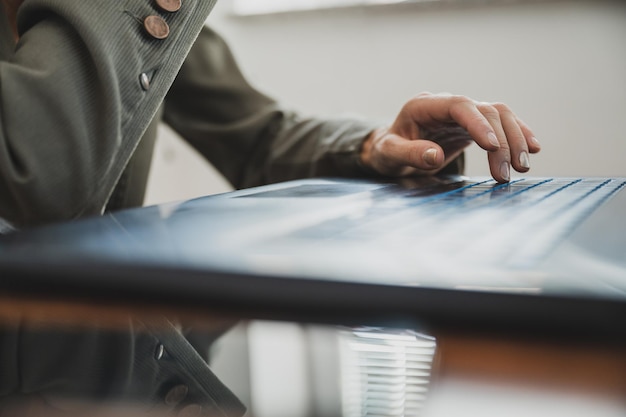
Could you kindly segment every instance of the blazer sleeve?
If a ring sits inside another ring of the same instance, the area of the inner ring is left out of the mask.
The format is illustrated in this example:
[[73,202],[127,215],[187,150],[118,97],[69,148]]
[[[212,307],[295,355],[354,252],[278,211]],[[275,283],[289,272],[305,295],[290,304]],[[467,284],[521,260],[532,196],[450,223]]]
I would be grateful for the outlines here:
[[164,120],[213,164],[235,187],[240,188],[304,177],[323,176],[363,176],[368,173],[359,164],[358,157],[362,142],[380,124],[352,117],[328,119],[305,118],[280,106],[277,102],[256,90],[245,80],[224,40],[212,30],[205,27],[192,49],[165,100]]
[[[211,0],[183,0],[181,9],[171,13],[160,10],[156,2],[149,0],[25,0],[18,12],[18,29],[21,37],[14,51],[2,54],[0,65],[0,217],[20,226],[74,218],[82,215],[101,213],[118,179],[144,131],[155,114],[190,48],[215,2]],[[166,22],[170,32],[164,39],[156,39],[145,27],[144,22],[147,16],[156,16],[158,22]]]

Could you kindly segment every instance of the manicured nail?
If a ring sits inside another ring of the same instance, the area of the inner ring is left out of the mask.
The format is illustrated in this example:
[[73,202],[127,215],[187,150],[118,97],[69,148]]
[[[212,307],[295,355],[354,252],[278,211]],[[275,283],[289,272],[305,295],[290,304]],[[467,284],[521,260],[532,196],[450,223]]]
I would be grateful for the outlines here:
[[501,164],[500,171],[501,176],[507,183],[510,179],[510,165],[508,162],[504,162]]
[[497,136],[493,132],[489,132],[487,136],[488,138],[488,139],[492,145],[499,148],[500,146]]
[[436,165],[437,163],[437,149],[433,148],[430,148],[424,152],[423,156],[423,160],[428,164],[432,166]]
[[534,145],[538,147],[541,147],[541,145],[539,141],[538,141],[536,137],[532,136],[534,137],[531,137],[531,143],[532,141]]
[[519,156],[519,162],[522,167],[526,169],[528,169],[530,168],[530,164],[528,152],[524,151],[522,151]]

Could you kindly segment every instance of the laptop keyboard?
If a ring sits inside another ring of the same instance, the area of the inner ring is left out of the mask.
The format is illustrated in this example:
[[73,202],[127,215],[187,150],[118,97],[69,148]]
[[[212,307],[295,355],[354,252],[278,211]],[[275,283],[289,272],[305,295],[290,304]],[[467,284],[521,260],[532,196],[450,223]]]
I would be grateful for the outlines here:
[[456,255],[455,259],[469,260],[490,257],[500,257],[508,266],[523,268],[535,263],[548,253],[551,248],[594,210],[619,190],[626,185],[626,179],[586,178],[534,178],[514,180],[507,184],[498,184],[491,179],[472,183],[454,183],[435,188],[404,189],[393,184],[370,192],[371,203],[367,209],[356,213],[325,221],[320,224],[296,231],[290,237],[297,238],[368,240],[376,239],[381,245],[408,245],[418,252],[422,246]]

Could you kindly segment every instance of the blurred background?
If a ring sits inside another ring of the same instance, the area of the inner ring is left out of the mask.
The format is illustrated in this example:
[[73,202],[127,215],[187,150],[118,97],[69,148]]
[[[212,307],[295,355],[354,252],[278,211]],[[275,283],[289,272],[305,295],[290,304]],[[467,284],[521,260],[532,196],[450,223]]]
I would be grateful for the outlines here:
[[[458,93],[483,101],[504,101],[533,128],[544,149],[531,159],[531,176],[626,176],[626,125],[626,2],[601,0],[453,0],[332,8],[294,12],[242,15],[234,13],[233,5],[246,5],[246,0],[219,0],[207,23],[222,34],[230,44],[244,73],[255,87],[304,114],[321,116],[353,113],[389,124],[405,101],[421,91]],[[214,365],[218,374],[261,416],[301,416],[310,413],[314,398],[315,374],[334,368],[323,349],[337,350],[335,337],[322,330],[293,324],[253,322],[235,328],[216,347]],[[184,199],[231,190],[230,185],[164,125],[155,152],[146,204]],[[474,145],[468,152],[468,176],[489,175],[485,153]],[[319,352],[326,367],[312,366],[310,352]],[[294,7],[306,1],[289,0]],[[260,4],[262,0],[253,0],[247,4]]]

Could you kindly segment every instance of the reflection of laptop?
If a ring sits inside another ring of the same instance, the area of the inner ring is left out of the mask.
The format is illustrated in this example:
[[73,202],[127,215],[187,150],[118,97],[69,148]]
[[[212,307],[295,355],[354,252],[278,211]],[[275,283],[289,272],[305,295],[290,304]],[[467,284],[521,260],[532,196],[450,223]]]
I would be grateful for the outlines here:
[[9,235],[0,240],[0,268],[4,289],[35,291],[40,287],[47,291],[134,300],[158,300],[164,304],[205,306],[242,312],[253,316],[321,321],[388,324],[417,319],[439,326],[462,326],[585,334],[622,339],[626,334],[626,328],[616,321],[626,316],[626,179],[588,178],[521,178],[500,186],[491,180],[449,177],[419,179],[402,183],[315,179],[290,182],[165,205],[124,211],[106,216]]

